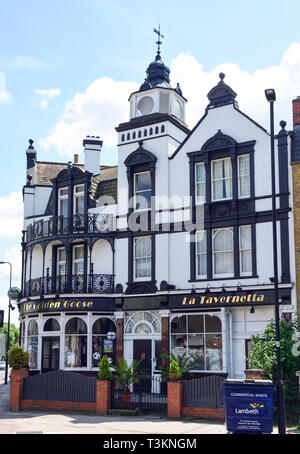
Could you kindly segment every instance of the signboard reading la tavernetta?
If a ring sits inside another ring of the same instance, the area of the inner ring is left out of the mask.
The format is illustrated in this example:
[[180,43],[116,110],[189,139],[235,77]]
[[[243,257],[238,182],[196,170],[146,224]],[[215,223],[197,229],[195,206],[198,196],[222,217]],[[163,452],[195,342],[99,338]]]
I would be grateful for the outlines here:
[[[252,306],[274,305],[274,290],[258,290],[254,291],[239,292],[215,292],[180,295],[169,295],[170,308],[180,308],[184,309],[201,308],[231,307]],[[279,292],[280,303],[285,304],[290,304],[290,289],[280,289]]]
[[32,301],[21,303],[20,308],[20,314],[23,315],[31,313],[52,312],[63,312],[67,311],[72,312],[80,311],[82,312],[96,310],[114,310],[114,302],[113,298],[94,298],[90,300],[88,299],[79,298],[75,299],[60,299],[42,300]]

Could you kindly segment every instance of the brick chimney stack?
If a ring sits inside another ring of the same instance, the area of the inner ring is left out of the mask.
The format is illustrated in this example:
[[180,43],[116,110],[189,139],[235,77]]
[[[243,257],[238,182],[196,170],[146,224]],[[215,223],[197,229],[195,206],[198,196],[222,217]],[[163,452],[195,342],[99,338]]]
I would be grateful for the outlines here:
[[292,101],[293,111],[293,128],[294,130],[296,125],[300,125],[300,96],[296,96],[298,97]]

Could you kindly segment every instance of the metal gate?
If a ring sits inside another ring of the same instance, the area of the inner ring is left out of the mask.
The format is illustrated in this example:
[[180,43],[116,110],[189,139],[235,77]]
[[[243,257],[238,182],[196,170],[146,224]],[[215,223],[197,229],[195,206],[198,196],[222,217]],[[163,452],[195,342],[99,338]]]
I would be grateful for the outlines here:
[[[139,410],[143,413],[153,413],[153,412],[165,415],[167,414],[167,383],[162,381],[160,377],[154,377],[150,378],[142,379],[132,387],[130,394],[125,396],[121,394],[118,384],[116,380],[111,380],[111,409],[128,410]],[[149,387],[149,380],[151,385]]]

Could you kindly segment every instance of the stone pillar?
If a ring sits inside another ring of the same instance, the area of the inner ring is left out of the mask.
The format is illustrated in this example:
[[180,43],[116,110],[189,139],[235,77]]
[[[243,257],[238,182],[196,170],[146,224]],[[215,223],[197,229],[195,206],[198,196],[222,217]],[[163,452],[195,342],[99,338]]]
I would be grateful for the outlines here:
[[10,378],[10,409],[14,411],[18,411],[21,410],[22,406],[23,390],[23,383],[25,378],[29,376],[29,369],[27,368],[22,368],[20,369],[14,369],[11,371]]
[[182,400],[182,382],[178,381],[168,381],[168,417],[171,418],[180,418],[181,416]]
[[267,379],[267,375],[266,371],[259,369],[246,369],[244,372],[246,376],[246,379],[261,380],[265,380]]
[[111,391],[111,382],[108,380],[97,380],[96,401],[96,413],[103,414],[107,414],[110,407]]
[[[170,351],[169,340],[169,310],[162,310],[164,311],[160,311],[161,321],[161,353],[167,355],[169,355]],[[161,363],[162,368],[167,368],[169,367],[168,360],[162,358]]]
[[118,359],[124,357],[124,312],[117,312],[115,313],[116,321],[116,363],[118,366]]

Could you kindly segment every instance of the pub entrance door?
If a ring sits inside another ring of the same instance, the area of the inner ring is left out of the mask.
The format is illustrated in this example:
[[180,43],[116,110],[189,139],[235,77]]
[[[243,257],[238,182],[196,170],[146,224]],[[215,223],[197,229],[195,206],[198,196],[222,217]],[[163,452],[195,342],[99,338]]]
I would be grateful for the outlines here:
[[133,356],[134,360],[142,360],[139,366],[138,370],[140,375],[147,375],[147,378],[141,378],[140,382],[135,385],[135,391],[147,392],[151,393],[151,386],[152,382],[151,378],[152,372],[152,340],[143,340],[135,339],[133,342]]
[[60,337],[44,337],[42,341],[42,372],[48,372],[52,370],[56,370],[59,369],[60,346]]

